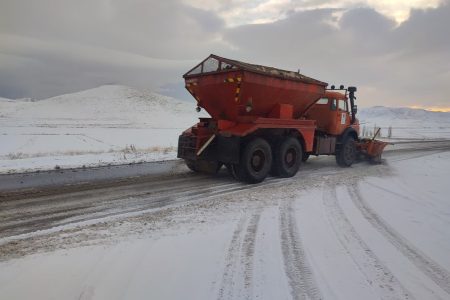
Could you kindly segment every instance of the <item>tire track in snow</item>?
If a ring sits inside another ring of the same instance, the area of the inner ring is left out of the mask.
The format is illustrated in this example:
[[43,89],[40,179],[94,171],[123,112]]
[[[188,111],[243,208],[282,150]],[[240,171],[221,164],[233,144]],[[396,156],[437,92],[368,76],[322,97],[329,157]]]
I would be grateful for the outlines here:
[[[255,246],[256,235],[261,214],[261,209],[258,209],[249,219],[246,217],[242,217],[239,221],[237,227],[234,232],[228,250],[226,260],[226,264],[218,297],[218,299],[234,299],[239,298],[252,299],[253,261]],[[243,281],[243,287],[241,284]]]
[[85,288],[84,288],[80,295],[79,294],[78,300],[89,300],[94,299],[95,293],[95,289],[93,287],[89,286]]
[[438,147],[436,148],[415,149],[406,149],[409,151],[403,150],[401,151],[405,153],[408,152],[416,153],[414,152],[423,152],[425,153],[415,154],[417,155],[412,155],[408,157],[399,158],[389,159],[389,162],[398,162],[410,160],[424,157],[442,153],[447,152],[450,150],[450,148],[448,147]]
[[100,199],[96,205],[92,205],[92,199],[88,198],[82,199],[78,201],[71,201],[67,203],[61,202],[54,205],[42,206],[35,206],[25,209],[16,209],[3,212],[0,212],[3,221],[0,227],[0,233],[9,229],[13,229],[19,227],[29,227],[50,221],[54,219],[63,218],[69,219],[69,216],[73,215],[83,218],[87,215],[93,216],[97,213],[102,213],[106,214],[116,210],[124,212],[123,207],[128,209],[148,206],[150,202],[156,205],[162,202],[168,201],[175,198],[189,199],[198,195],[211,193],[220,190],[227,191],[240,185],[236,183],[226,183],[219,185],[215,185],[213,189],[210,185],[200,186],[195,190],[187,190],[183,188],[173,187],[172,191],[165,193],[143,192],[122,196]]
[[307,261],[306,257],[298,231],[296,222],[294,209],[291,200],[285,200],[280,207],[280,225],[281,245],[285,269],[285,270],[291,290],[291,295],[293,299],[309,299],[313,300],[322,298],[319,288],[318,288],[314,278],[313,273]]
[[336,192],[336,187],[324,190],[323,198],[323,202],[328,219],[333,230],[340,243],[374,290],[381,299],[412,299],[411,293],[406,290],[390,271],[375,255],[355,230],[349,221],[339,203]]
[[238,261],[237,257],[239,249],[241,245],[240,239],[243,231],[246,220],[243,216],[239,221],[237,226],[234,232],[230,243],[225,261],[226,263],[218,298],[219,299],[231,299],[233,295],[232,291],[233,285],[233,281],[234,273],[238,266]]
[[[179,193],[146,199],[141,203],[135,205],[131,205],[131,201],[126,197],[118,206],[110,207],[106,209],[93,208],[88,211],[87,210],[82,214],[78,214],[68,219],[59,219],[57,224],[53,224],[53,217],[51,214],[38,224],[34,223],[30,224],[24,228],[21,226],[17,226],[17,231],[12,234],[4,234],[2,226],[0,226],[0,246],[12,240],[27,238],[31,236],[44,234],[51,232],[63,230],[68,226],[77,226],[87,222],[92,224],[114,219],[118,219],[153,212],[159,209],[195,201],[201,201],[227,195],[229,195],[243,191],[248,191],[259,188],[259,186],[248,186],[241,183],[235,183],[223,188],[218,189],[213,186],[199,194],[199,190]],[[265,186],[276,184],[279,182],[275,180]],[[27,222],[31,220],[24,220]]]
[[260,218],[261,214],[261,210],[259,210],[254,214],[253,214],[249,222],[246,232],[243,244],[241,256],[241,262],[245,264],[244,275],[244,282],[247,299],[252,299],[252,290],[253,270],[254,260],[253,260],[255,249],[255,242]]
[[413,245],[399,233],[383,220],[367,203],[363,198],[357,184],[350,187],[347,187],[350,195],[356,207],[360,210],[362,214],[372,225],[379,232],[393,245],[417,267],[442,289],[450,295],[450,274],[449,272],[423,253]]

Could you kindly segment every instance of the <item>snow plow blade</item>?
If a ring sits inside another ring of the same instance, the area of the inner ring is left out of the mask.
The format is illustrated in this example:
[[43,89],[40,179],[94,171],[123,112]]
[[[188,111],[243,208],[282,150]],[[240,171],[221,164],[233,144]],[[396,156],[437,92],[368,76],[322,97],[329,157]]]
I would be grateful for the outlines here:
[[388,145],[393,143],[384,142],[379,140],[371,139],[361,139],[359,143],[357,143],[357,148],[360,154],[364,157],[370,161],[374,163],[381,163],[381,158],[384,148]]

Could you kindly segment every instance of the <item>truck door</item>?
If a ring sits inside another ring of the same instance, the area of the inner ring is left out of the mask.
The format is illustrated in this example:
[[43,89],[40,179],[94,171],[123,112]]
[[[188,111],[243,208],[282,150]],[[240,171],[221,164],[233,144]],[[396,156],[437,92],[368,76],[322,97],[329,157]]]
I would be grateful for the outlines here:
[[336,127],[338,134],[341,134],[344,130],[350,126],[351,120],[348,107],[347,99],[336,99],[337,103],[337,107],[336,111],[337,115],[336,121]]

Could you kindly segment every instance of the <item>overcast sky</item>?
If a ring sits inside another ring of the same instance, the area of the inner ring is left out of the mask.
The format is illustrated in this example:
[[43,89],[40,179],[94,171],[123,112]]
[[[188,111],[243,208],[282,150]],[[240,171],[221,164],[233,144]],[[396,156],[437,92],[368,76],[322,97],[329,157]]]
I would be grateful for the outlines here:
[[211,53],[235,59],[293,70],[299,69],[304,74],[332,84],[356,85],[358,89],[358,101],[361,106],[385,105],[392,106],[450,107],[450,1],[428,0],[395,1],[355,0],[316,1],[310,0],[222,0],[218,1],[204,0],[76,0],[0,0],[0,97],[14,98],[31,97],[40,99],[110,83],[149,89],[181,98],[187,98],[181,75]]

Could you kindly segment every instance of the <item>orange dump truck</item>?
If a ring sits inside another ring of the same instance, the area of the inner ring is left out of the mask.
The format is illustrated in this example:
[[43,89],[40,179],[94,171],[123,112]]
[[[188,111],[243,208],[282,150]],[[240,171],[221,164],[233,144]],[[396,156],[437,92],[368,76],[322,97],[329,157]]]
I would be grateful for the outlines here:
[[302,162],[306,161],[310,155],[335,155],[337,164],[343,167],[350,167],[358,157],[364,156],[374,161],[379,161],[386,143],[359,138],[359,122],[356,117],[357,109],[355,102],[356,87],[326,89],[327,83],[303,75],[299,73],[227,59],[215,55],[211,55],[184,75],[186,88],[197,101],[197,109],[205,108],[211,118],[200,118],[199,122],[182,133],[179,138],[178,149],[178,157],[184,159],[188,167],[193,171],[213,173],[218,171],[222,165],[226,165],[230,172],[236,179],[250,183],[262,182],[269,174],[281,177],[290,177],[296,174]]

